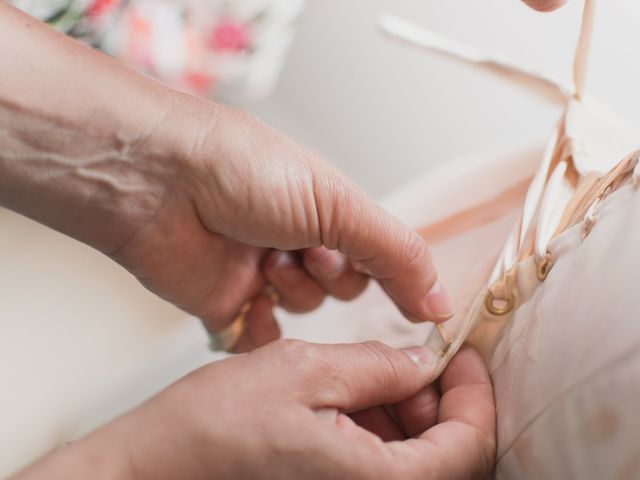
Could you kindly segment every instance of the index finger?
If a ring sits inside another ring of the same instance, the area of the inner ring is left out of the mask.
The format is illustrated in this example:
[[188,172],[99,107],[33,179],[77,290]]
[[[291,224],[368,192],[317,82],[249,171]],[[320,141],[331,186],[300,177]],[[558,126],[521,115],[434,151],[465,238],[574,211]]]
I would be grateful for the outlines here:
[[454,299],[439,281],[426,243],[417,233],[385,210],[360,190],[358,186],[334,171],[326,170],[315,173],[316,201],[323,244],[331,249],[337,249],[361,266],[362,270],[376,278],[408,319],[415,321],[444,321],[455,313]]

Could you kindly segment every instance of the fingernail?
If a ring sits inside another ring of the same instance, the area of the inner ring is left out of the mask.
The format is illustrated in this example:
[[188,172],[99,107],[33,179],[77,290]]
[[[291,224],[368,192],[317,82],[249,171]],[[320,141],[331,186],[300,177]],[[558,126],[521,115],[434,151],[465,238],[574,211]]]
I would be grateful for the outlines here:
[[450,318],[456,313],[456,305],[453,297],[440,281],[437,281],[426,296],[425,301],[427,308],[436,320],[445,320]]
[[295,270],[296,266],[294,261],[290,254],[283,252],[279,252],[276,254],[276,258],[273,264],[273,268],[277,275],[281,277],[290,278],[291,276],[291,272]]
[[423,346],[414,346],[416,347],[403,348],[399,350],[404,353],[417,365],[421,367],[427,366],[431,363],[432,355],[430,351],[427,347]]
[[317,256],[309,262],[309,266],[320,276],[328,280],[334,280],[344,273],[347,259],[345,257],[335,252],[331,252],[329,251]]

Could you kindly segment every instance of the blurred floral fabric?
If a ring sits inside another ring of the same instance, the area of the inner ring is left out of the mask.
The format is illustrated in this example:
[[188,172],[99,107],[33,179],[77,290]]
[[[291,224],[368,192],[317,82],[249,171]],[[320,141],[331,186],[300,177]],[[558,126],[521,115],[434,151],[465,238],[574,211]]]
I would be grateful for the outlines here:
[[273,88],[294,35],[296,21],[303,7],[304,0],[10,0],[14,5],[56,28],[112,55],[178,89],[207,96],[220,89],[255,97],[266,96]]

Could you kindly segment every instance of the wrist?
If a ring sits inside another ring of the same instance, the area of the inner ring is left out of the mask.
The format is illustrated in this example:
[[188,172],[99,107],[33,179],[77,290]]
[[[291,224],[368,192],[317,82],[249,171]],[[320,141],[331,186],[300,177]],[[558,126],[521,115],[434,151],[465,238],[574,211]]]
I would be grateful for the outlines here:
[[62,478],[71,480],[91,478],[97,480],[107,479],[138,480],[135,468],[128,446],[128,434],[117,419],[116,421],[79,440],[59,448],[17,474],[12,480],[35,480],[55,478]]
[[121,64],[74,41],[7,5],[0,6],[0,60],[0,144],[0,204],[19,212],[106,252],[115,248],[150,216],[168,189],[176,167],[170,145],[156,134],[171,112],[180,95],[132,71]]
[[[23,112],[19,108],[4,110],[10,120],[6,130],[10,139],[0,154],[0,204],[21,213],[105,252],[116,247],[154,212],[168,188],[176,166],[160,146],[154,145],[141,126],[153,123],[140,117],[138,126],[126,119],[121,112],[111,111],[104,115],[111,120],[89,124],[81,118],[49,118],[42,112]],[[108,127],[99,123],[110,123]]]

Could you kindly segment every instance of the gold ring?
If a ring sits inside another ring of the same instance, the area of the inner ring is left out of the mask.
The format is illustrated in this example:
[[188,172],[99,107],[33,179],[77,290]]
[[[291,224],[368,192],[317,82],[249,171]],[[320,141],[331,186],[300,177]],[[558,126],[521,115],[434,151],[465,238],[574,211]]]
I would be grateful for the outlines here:
[[[247,328],[246,316],[252,307],[252,302],[246,302],[241,308],[234,320],[226,327],[220,331],[210,333],[210,349],[214,351],[224,351],[231,352],[238,343]],[[280,297],[273,286],[268,286],[263,290],[262,295],[268,296],[274,304],[278,304]]]
[[270,298],[270,300],[275,304],[273,305],[278,305],[280,301],[280,296],[276,289],[272,285],[268,285],[270,286],[265,287],[262,293],[266,296]]
[[544,282],[546,279],[553,265],[551,256],[548,252],[543,259],[542,262],[538,263],[536,271],[536,276],[540,282]]
[[252,305],[251,302],[246,302],[243,306],[238,314],[230,324],[220,331],[210,333],[210,349],[214,351],[225,351],[229,352],[236,346],[246,329],[246,313],[250,310]]

